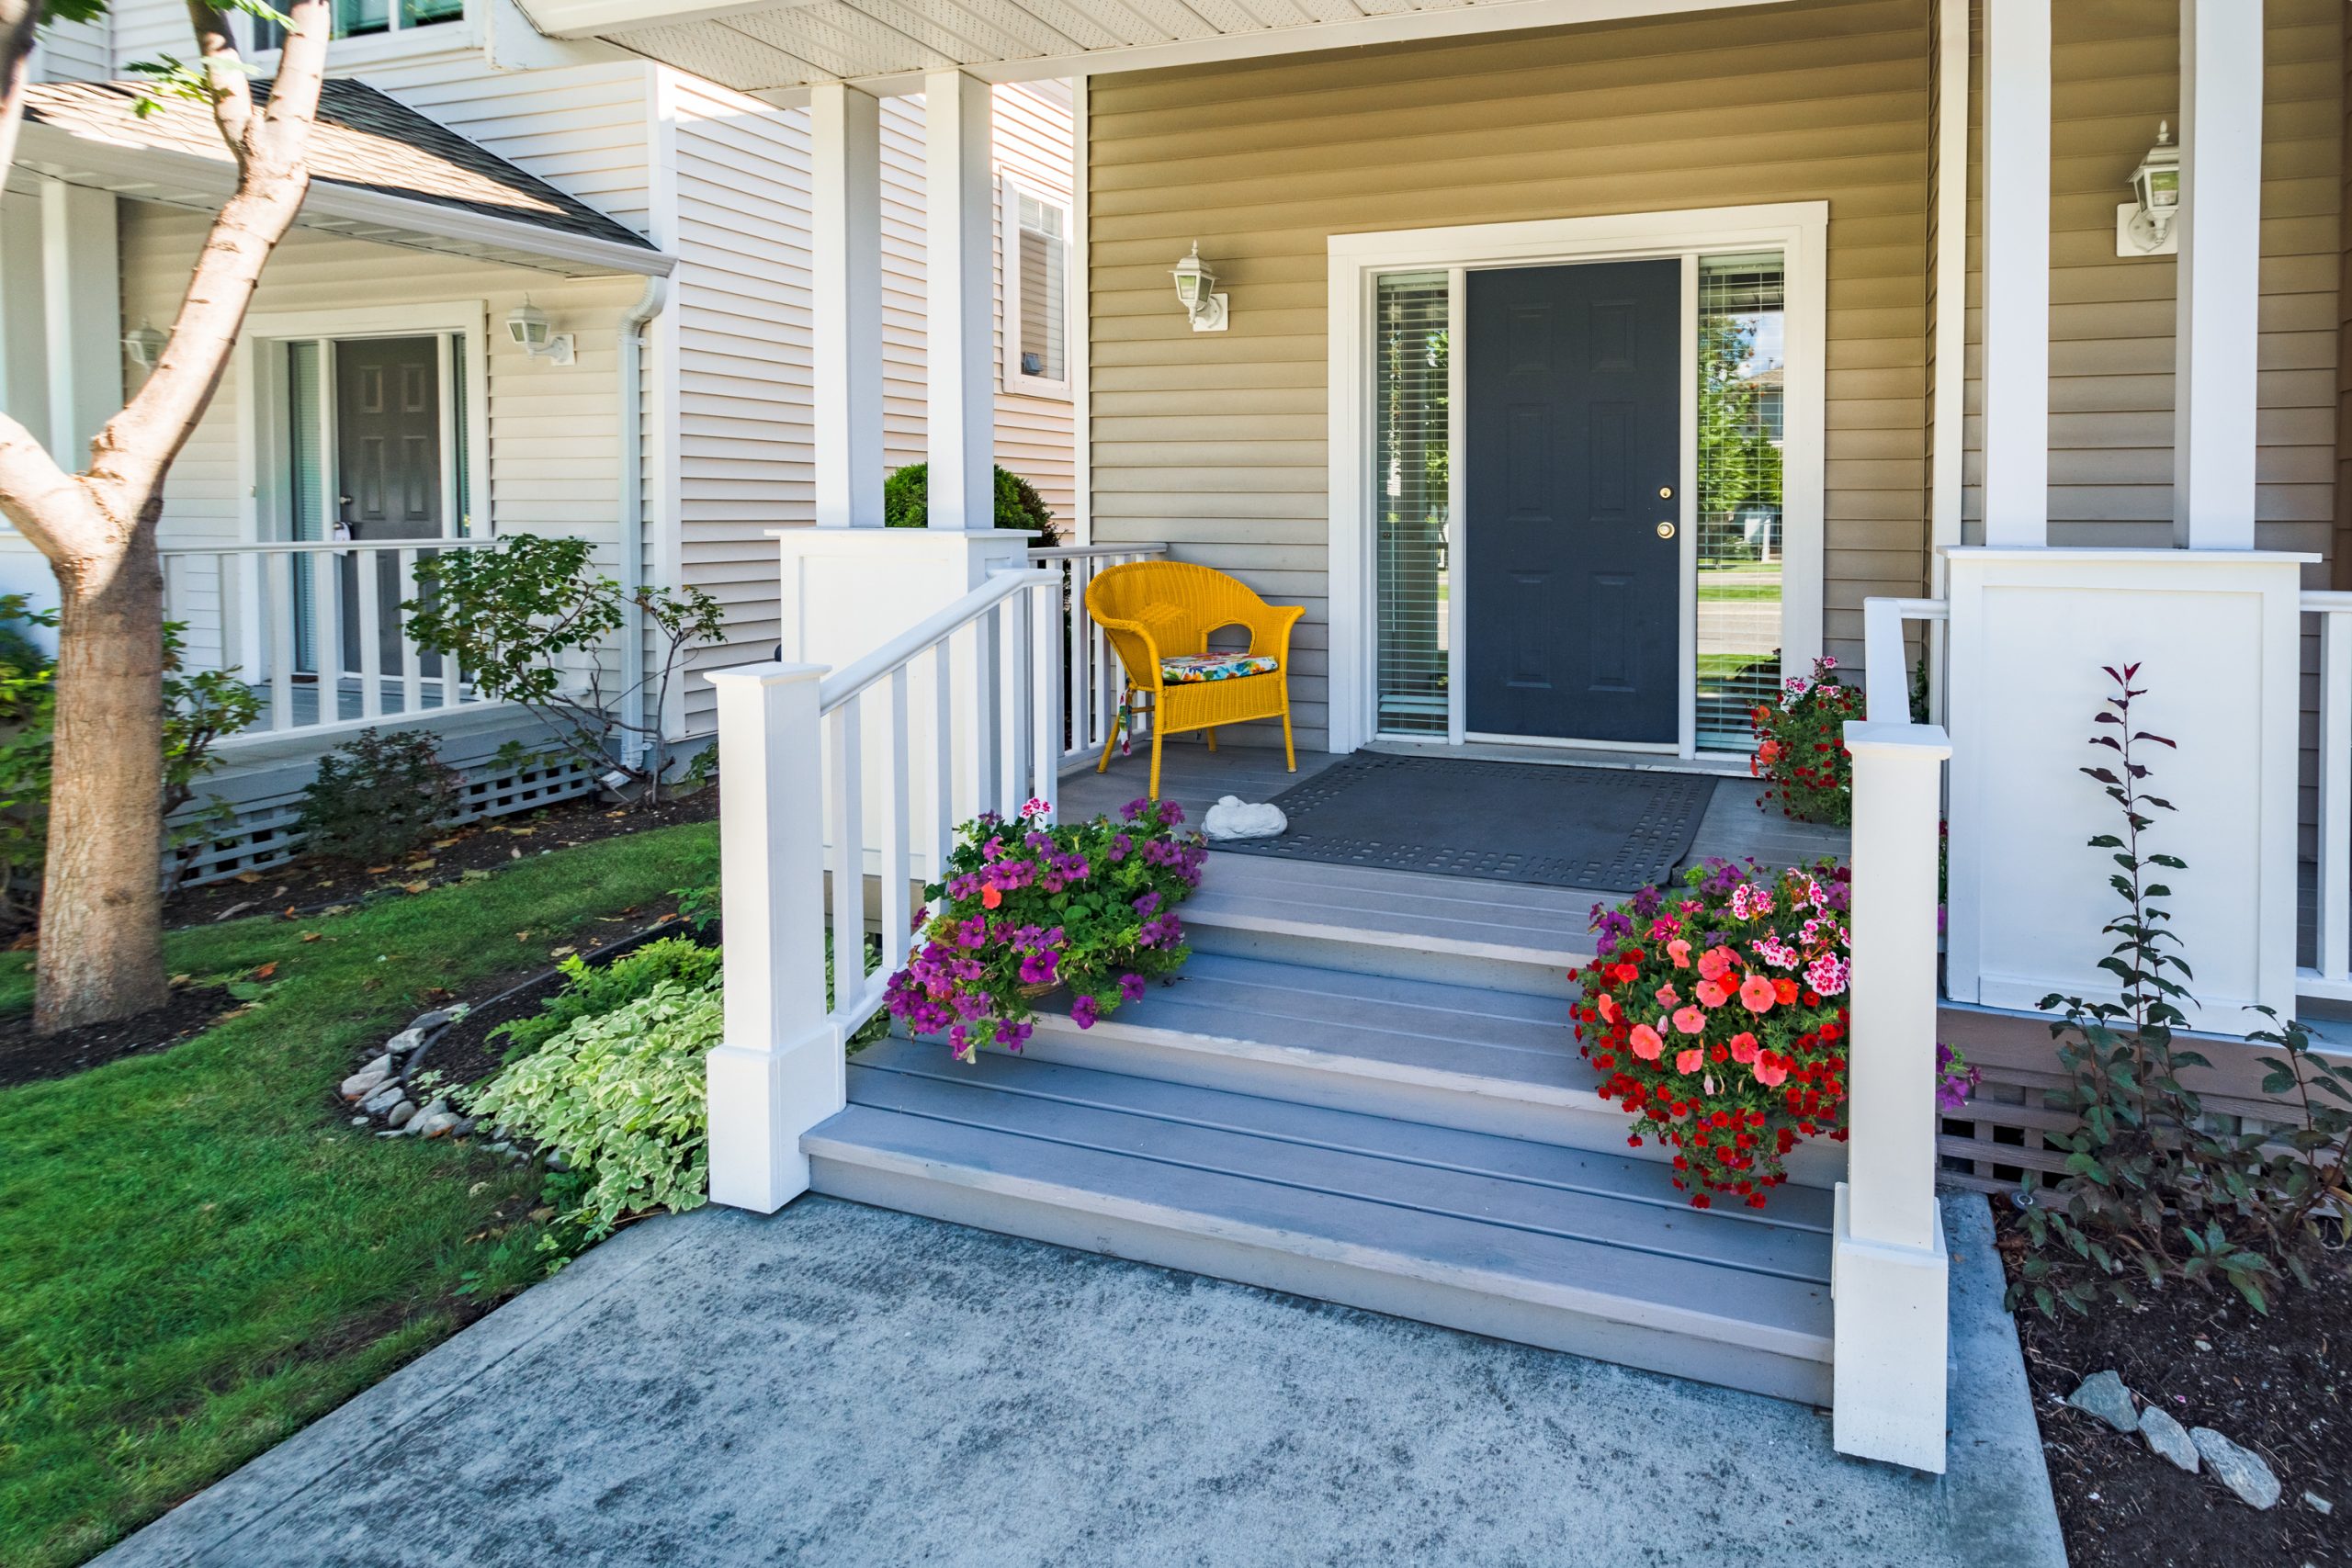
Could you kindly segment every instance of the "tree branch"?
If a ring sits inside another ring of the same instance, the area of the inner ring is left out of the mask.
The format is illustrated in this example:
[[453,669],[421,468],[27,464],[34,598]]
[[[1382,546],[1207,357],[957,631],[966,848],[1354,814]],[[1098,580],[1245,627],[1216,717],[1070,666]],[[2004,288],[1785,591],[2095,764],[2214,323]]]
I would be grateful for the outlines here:
[[13,418],[0,412],[0,513],[40,550],[61,574],[80,570],[105,546],[108,529],[83,483],[58,465],[40,441]]
[[42,0],[0,0],[0,175],[13,165],[15,143],[24,107],[25,89],[28,82],[28,60],[36,43],[43,12]]

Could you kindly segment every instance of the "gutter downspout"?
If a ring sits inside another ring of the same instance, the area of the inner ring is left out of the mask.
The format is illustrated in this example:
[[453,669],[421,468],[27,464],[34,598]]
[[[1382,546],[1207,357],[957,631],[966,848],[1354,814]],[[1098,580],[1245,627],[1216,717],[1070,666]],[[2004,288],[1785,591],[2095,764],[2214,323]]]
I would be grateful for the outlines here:
[[658,742],[650,748],[641,731],[646,723],[646,615],[635,601],[645,585],[642,428],[642,373],[647,325],[664,310],[670,296],[667,277],[647,276],[640,298],[620,317],[618,341],[620,493],[618,519],[621,588],[626,602],[622,661],[623,724],[634,727],[624,737],[624,762],[639,766],[648,750],[662,750]]

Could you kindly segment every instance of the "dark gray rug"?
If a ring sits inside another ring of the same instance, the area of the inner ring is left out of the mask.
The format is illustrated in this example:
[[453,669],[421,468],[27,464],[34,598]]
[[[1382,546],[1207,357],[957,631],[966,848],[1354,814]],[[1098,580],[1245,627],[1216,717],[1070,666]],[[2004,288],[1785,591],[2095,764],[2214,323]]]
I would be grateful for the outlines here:
[[1688,852],[1718,782],[1713,775],[1395,755],[1359,750],[1275,797],[1290,826],[1280,838],[1218,843],[1219,851],[1600,891],[1630,891],[1666,881]]

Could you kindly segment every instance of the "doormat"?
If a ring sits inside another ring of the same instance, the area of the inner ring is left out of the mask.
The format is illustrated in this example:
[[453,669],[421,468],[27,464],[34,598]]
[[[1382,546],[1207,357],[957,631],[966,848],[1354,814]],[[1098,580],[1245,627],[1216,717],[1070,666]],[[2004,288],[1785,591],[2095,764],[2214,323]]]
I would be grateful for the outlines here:
[[1288,831],[1276,839],[1219,842],[1218,852],[1611,892],[1630,892],[1666,882],[1689,851],[1718,781],[1713,775],[1388,754],[1359,750],[1274,798],[1289,820]]

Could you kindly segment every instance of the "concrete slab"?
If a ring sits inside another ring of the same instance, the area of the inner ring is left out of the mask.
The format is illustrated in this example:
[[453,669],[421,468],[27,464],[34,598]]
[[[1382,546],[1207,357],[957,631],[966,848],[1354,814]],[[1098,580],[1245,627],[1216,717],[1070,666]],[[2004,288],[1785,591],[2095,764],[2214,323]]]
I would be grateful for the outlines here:
[[823,1564],[1837,1564],[1838,1568],[2058,1568],[2064,1561],[1982,1199],[1951,1199],[1957,1364],[1951,1474],[1940,1480],[1836,1458],[1821,1413],[1579,1359],[814,1197],[765,1219],[715,1210],[638,1226],[350,1403],[100,1559],[106,1564],[771,1563]]

